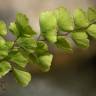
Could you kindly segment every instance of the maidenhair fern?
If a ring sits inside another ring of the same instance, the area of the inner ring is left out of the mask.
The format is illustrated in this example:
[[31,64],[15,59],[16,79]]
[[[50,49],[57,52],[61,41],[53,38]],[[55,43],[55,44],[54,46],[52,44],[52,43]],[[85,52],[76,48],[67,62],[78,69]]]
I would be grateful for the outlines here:
[[[31,79],[31,74],[28,72],[24,70],[27,64],[31,63],[36,64],[40,67],[42,71],[47,72],[45,71],[49,71],[53,57],[53,55],[49,52],[48,45],[48,44],[52,43],[53,44],[58,48],[62,49],[65,52],[69,52],[73,49],[71,44],[67,36],[69,33],[70,35],[70,36],[77,46],[81,48],[88,48],[89,46],[90,41],[88,37],[90,36],[94,38],[96,38],[96,8],[89,8],[87,12],[86,12],[81,9],[77,9],[72,16],[70,14],[66,8],[61,7],[51,11],[42,12],[39,17],[40,29],[41,34],[40,35],[37,39],[33,37],[35,36],[34,35],[38,34],[33,30],[29,23],[28,19],[25,14],[19,13],[16,16],[16,20],[9,25],[8,29],[7,30],[6,24],[2,21],[0,21],[0,76],[1,78],[11,71],[16,79],[18,83],[19,83],[23,86],[27,86],[29,83]],[[16,38],[14,41],[6,40],[5,37],[7,35],[7,31],[10,31]]]

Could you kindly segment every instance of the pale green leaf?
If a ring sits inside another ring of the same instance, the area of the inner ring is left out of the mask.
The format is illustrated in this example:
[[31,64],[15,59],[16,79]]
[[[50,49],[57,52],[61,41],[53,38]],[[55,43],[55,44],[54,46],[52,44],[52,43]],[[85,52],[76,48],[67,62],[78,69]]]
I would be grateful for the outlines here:
[[68,52],[72,51],[72,47],[68,39],[64,36],[58,36],[57,43],[56,41],[56,46],[66,52]]
[[26,87],[29,83],[31,80],[31,74],[28,72],[23,71],[15,68],[14,71],[14,75],[17,81],[21,86]]
[[7,56],[8,56],[8,51],[9,53],[8,49],[2,48],[0,48],[0,59],[2,59]]
[[27,26],[29,22],[27,16],[25,14],[21,13],[17,13],[16,18],[16,24],[17,24],[24,28],[25,27]]
[[42,32],[50,31],[57,28],[57,24],[55,16],[52,11],[45,11],[47,12],[42,12],[39,19],[40,19],[40,27]]
[[88,17],[89,21],[93,22],[96,21],[96,8],[88,8]]
[[4,57],[8,56],[8,51],[6,50],[0,49],[0,59],[4,58]]
[[53,56],[52,54],[45,54],[47,55],[43,55],[38,57],[39,65],[44,72],[50,71],[49,70],[52,62]]
[[25,50],[31,53],[35,51],[34,50],[37,46],[37,44],[35,40],[33,38],[29,37],[22,37],[18,39],[17,42],[18,45]]
[[96,24],[92,24],[87,30],[87,33],[94,38],[96,38]]
[[6,43],[3,37],[0,36],[0,47],[6,46],[5,45]]
[[14,35],[19,36],[20,34],[20,33],[15,23],[13,22],[14,23],[10,23],[9,28],[9,29]]
[[56,18],[52,11],[45,11],[47,12],[42,12],[39,19],[41,20],[39,20],[40,24],[40,28],[43,35],[48,41],[53,43],[57,41],[57,37],[56,39],[57,35],[57,23]]
[[27,25],[24,29],[23,33],[21,33],[25,36],[29,36],[28,37],[35,35],[36,33],[32,28],[30,25]]
[[11,48],[12,48],[13,44],[13,42],[11,41],[6,41],[5,45],[0,47],[0,58],[4,58],[4,57],[8,56],[8,53]]
[[7,48],[5,49],[11,49],[14,43],[13,41],[6,41],[5,47]]
[[58,30],[53,30],[49,31],[45,31],[47,32],[42,35],[50,42],[55,43],[57,40],[57,32],[56,31]]
[[11,55],[10,61],[14,62],[15,63],[19,66],[22,67],[26,67],[26,66],[28,62],[28,58],[26,58],[19,52],[16,53],[12,55],[14,56]]
[[12,59],[14,55],[15,56],[18,52],[18,48],[15,48],[11,49],[11,51],[9,53],[7,58],[11,60],[11,57]]
[[40,55],[40,54],[44,54],[44,53],[48,52],[48,48],[47,44],[43,41],[38,41],[37,44],[36,53]]
[[6,24],[2,21],[0,21],[0,35],[4,36],[7,35],[7,28]]
[[13,41],[5,41],[7,42],[3,41],[5,42],[4,45],[0,47],[0,50],[4,49],[2,50],[7,50],[11,49],[14,43]]
[[88,48],[89,46],[89,42],[87,34],[84,32],[74,32],[70,35],[72,35],[72,38],[75,42],[78,47],[83,48]]
[[0,61],[0,79],[3,75],[4,77],[11,69],[11,67],[10,63],[6,61],[2,61],[1,63]]
[[16,21],[10,24],[9,28],[12,33],[17,36],[31,36],[36,34],[36,33],[29,24],[29,22],[27,16],[21,13],[18,13],[16,17]]
[[65,31],[72,31],[74,28],[74,24],[73,19],[67,9],[63,7],[61,7],[57,9],[54,11],[54,13],[57,19],[58,25],[60,30]]
[[86,13],[81,9],[77,9],[76,11],[75,9],[74,16],[74,22],[77,27],[78,28],[82,28],[83,26],[83,28],[88,26],[89,25],[89,21]]

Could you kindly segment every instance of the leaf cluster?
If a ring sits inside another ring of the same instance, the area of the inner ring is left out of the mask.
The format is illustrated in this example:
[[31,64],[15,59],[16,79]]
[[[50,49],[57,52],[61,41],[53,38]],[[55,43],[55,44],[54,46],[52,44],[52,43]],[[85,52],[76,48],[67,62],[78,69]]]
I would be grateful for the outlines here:
[[[31,80],[31,75],[26,69],[27,64],[33,63],[31,64],[36,64],[40,67],[42,71],[46,72],[49,71],[52,61],[53,57],[52,53],[49,52],[48,44],[53,44],[58,48],[62,49],[65,52],[71,52],[73,49],[72,44],[71,44],[68,36],[70,36],[70,37],[76,45],[77,47],[82,48],[87,48],[89,47],[90,39],[89,37],[95,38],[96,40],[96,8],[88,8],[87,12],[86,12],[81,9],[76,9],[73,14],[73,16],[71,16],[70,12],[65,8],[63,7],[62,7],[55,9],[56,10],[42,12],[39,17],[40,30],[40,34],[39,38],[34,38],[34,35],[37,35],[37,31],[36,33],[33,28],[30,25],[27,16],[21,13],[17,13],[15,21],[10,23],[10,24],[7,29],[7,27],[6,24],[2,21],[0,21],[0,78],[1,78],[11,71],[13,74],[18,83],[25,87],[26,86],[28,85]],[[16,38],[14,41],[10,41],[5,39],[5,38],[7,34],[9,30]]]

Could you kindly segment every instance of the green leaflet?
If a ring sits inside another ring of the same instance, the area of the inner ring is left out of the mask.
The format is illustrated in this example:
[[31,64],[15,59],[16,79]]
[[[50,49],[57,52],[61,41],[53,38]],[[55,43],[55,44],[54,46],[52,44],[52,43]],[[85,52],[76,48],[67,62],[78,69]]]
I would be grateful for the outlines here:
[[87,11],[89,21],[92,22],[96,21],[96,8],[88,8],[88,13]]
[[3,37],[0,36],[0,47],[1,47],[5,46],[5,42],[6,43]]
[[11,57],[12,59],[14,55],[15,56],[19,51],[18,52],[18,48],[14,48],[13,50],[12,48],[8,55],[8,60],[12,61],[11,60]]
[[57,28],[57,24],[56,19],[52,11],[45,11],[47,12],[42,12],[39,19],[40,19],[40,27],[42,32],[50,31]]
[[0,49],[0,58],[3,58],[7,56],[9,51],[9,49],[11,49],[13,45],[13,42],[11,41],[6,41],[4,46],[1,46]]
[[5,36],[7,33],[7,28],[6,24],[2,21],[0,21],[0,35]]
[[18,52],[14,54],[11,54],[10,62],[11,61],[15,63],[19,66],[22,67],[26,67],[26,66],[28,62],[28,58],[26,58],[19,52]]
[[9,29],[14,35],[18,37],[20,34],[20,33],[15,23],[13,22],[14,23],[10,23]]
[[8,55],[8,48],[7,50],[6,46],[2,46],[0,49],[0,58],[3,58]]
[[29,24],[29,22],[27,16],[21,13],[18,13],[16,17],[16,21],[10,24],[9,28],[12,33],[17,36],[28,36],[29,37],[35,35],[36,33]]
[[5,48],[7,49],[11,49],[14,43],[13,41],[6,41]]
[[0,59],[2,59],[8,55],[8,51],[3,49],[0,49]]
[[25,36],[26,36],[30,37],[36,34],[36,33],[32,28],[30,25],[27,25],[24,29],[24,33],[21,33]]
[[72,38],[75,42],[78,47],[83,48],[88,48],[89,46],[89,42],[87,34],[84,32],[73,32],[72,34],[71,32]]
[[57,23],[55,15],[52,13],[54,12],[48,11],[41,13],[40,18],[39,16],[40,28],[43,35],[48,41],[53,43],[57,41]]
[[87,32],[88,34],[94,38],[96,38],[96,24],[92,24],[92,25],[88,27]]
[[15,68],[13,74],[14,72],[14,75],[17,81],[21,86],[26,87],[29,83],[31,80],[31,74],[27,72],[23,71],[20,70]]
[[26,51],[30,53],[34,52],[34,50],[37,46],[37,44],[35,40],[33,38],[29,37],[22,37],[17,40],[17,44]]
[[72,47],[70,43],[65,36],[58,36],[57,43],[56,41],[56,46],[66,52],[68,52],[72,51]]
[[33,36],[35,33],[36,35],[36,33],[29,24],[29,20],[28,20],[27,16],[21,13],[18,13],[16,17],[16,27],[18,28],[20,35],[25,36]]
[[16,24],[18,24],[22,27],[24,28],[25,27],[29,24],[29,21],[26,15],[21,13],[17,13],[16,18]]
[[72,31],[74,28],[74,24],[73,19],[67,9],[63,7],[61,7],[57,9],[54,11],[54,13],[57,19],[59,29],[63,31]]
[[36,52],[39,56],[40,55],[47,53],[45,52],[48,52],[48,47],[46,43],[42,41],[38,41],[37,43]]
[[6,61],[2,61],[1,63],[0,61],[0,79],[3,75],[4,77],[11,69],[11,67],[10,63]]
[[39,53],[39,56],[35,54],[31,54],[30,57],[30,59],[33,64],[37,64],[43,72],[46,72],[50,70],[50,67],[53,59],[53,55],[48,53],[47,53],[40,55]]
[[46,72],[50,70],[51,63],[53,58],[53,55],[51,54],[44,54],[46,55],[42,55],[38,57],[39,65],[41,67],[42,71]]
[[2,49],[0,49],[0,59],[2,59],[7,56],[8,56],[8,50]]
[[1,45],[3,46],[0,46],[0,49],[4,49],[8,50],[8,49],[12,48],[12,47],[14,43],[13,41],[6,41],[1,37],[0,39],[5,41],[2,41],[5,43]]
[[74,22],[78,29],[79,28],[83,28],[88,26],[89,24],[88,18],[85,12],[81,9],[77,9],[76,11],[75,9],[74,16]]
[[44,38],[45,36],[46,38],[49,42],[55,43],[57,40],[57,34],[56,30],[53,30],[49,31],[45,31],[47,32],[43,34]]
[[12,48],[12,47],[14,43],[13,41],[6,41],[4,45],[0,47],[0,50],[7,50],[7,51]]

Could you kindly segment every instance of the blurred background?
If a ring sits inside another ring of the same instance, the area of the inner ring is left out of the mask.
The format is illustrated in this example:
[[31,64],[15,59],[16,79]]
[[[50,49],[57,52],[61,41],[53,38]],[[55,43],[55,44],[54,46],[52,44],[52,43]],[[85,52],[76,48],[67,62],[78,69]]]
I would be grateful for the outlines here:
[[[83,50],[78,49],[74,49],[74,53],[70,54],[66,54],[62,52],[51,47],[51,51],[53,52],[55,58],[54,58],[52,66],[50,72],[46,73],[39,72],[37,68],[35,66],[31,66],[31,68],[29,68],[29,71],[32,72],[32,81],[27,88],[23,88],[16,83],[12,75],[11,74],[4,78],[0,80],[0,96],[96,96],[96,44],[94,40],[93,40],[89,49]],[[85,11],[88,7],[95,6],[96,6],[96,0],[0,0],[0,20],[3,20],[8,24],[15,19],[15,16],[17,12],[21,12],[26,14],[29,18],[30,19],[30,23],[37,32],[39,32],[39,15],[42,11],[56,8],[62,6],[66,7],[71,12],[72,12],[77,8],[83,8]],[[12,34],[8,34],[8,38],[11,39],[13,39],[14,38],[10,35]]]

